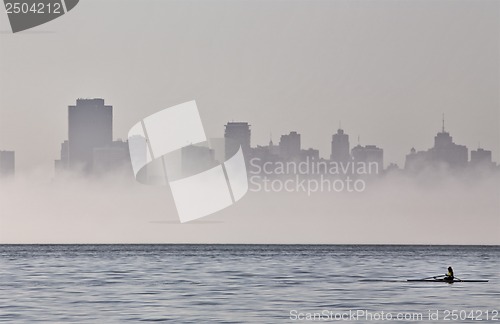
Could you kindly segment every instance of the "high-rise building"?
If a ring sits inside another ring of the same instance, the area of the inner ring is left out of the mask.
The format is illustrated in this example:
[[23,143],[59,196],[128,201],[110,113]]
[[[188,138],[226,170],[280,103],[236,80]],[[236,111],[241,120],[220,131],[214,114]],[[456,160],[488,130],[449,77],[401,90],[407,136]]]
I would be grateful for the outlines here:
[[472,150],[471,153],[471,159],[470,164],[473,166],[486,166],[490,167],[494,165],[492,161],[492,152],[488,150],[484,150],[483,148],[479,148],[476,150]]
[[56,174],[68,169],[69,159],[68,146],[68,140],[65,140],[61,145],[60,154],[60,158],[59,160],[55,160],[55,170]]
[[15,173],[15,152],[13,151],[0,151],[0,177],[13,176]]
[[468,162],[468,151],[467,146],[455,144],[449,133],[445,131],[444,124],[444,118],[441,132],[438,132],[434,139],[434,146],[426,151],[422,151],[418,152],[414,149],[406,156],[405,169],[412,170],[420,170],[427,167],[434,167],[442,165],[454,168],[467,166]]
[[226,160],[233,156],[238,150],[240,146],[246,159],[248,158],[250,152],[251,134],[250,125],[246,122],[228,122],[225,126],[225,131],[224,135],[225,143],[225,154]]
[[253,159],[252,166],[258,165],[261,167],[261,171],[264,165],[264,164],[269,162],[274,163],[280,160],[279,153],[279,149],[278,145],[274,145],[271,137],[268,146],[263,146],[257,145],[257,147],[251,149],[251,159]]
[[427,165],[428,161],[428,152],[426,151],[418,151],[418,153],[414,147],[412,147],[409,154],[406,155],[404,169],[407,170],[416,171],[424,169]]
[[339,128],[336,134],[332,135],[330,160],[338,162],[347,162],[351,160],[350,152],[349,137],[348,135],[344,133],[344,130]]
[[288,135],[282,135],[280,139],[279,146],[279,152],[281,157],[286,160],[300,159],[301,151],[301,135],[295,131],[291,131]]
[[112,142],[112,106],[104,104],[104,99],[95,98],[97,99],[77,99],[76,106],[68,106],[68,167],[72,169],[80,169],[83,171],[88,172],[92,170],[93,158],[94,149],[110,146]]
[[279,156],[279,146],[274,144],[272,139],[271,137],[269,143],[268,148],[269,154],[276,155],[274,156]]
[[55,161],[55,169],[57,174],[64,170],[79,171],[86,173],[94,172],[99,173],[105,172],[130,166],[129,150],[127,141],[113,141],[112,136],[113,109],[112,106],[104,104],[104,99],[95,98],[97,99],[77,99],[76,106],[68,106],[68,139],[61,144],[61,158]]
[[93,149],[92,156],[93,156],[92,171],[99,173],[108,172],[116,169],[121,167],[124,168],[130,166],[130,156],[128,143],[127,141],[117,140],[105,147],[97,147]]
[[449,133],[444,131],[444,130],[435,136],[435,142],[434,147],[430,151],[432,161],[442,162],[452,167],[462,166],[463,167],[467,165],[468,159],[468,150],[466,146],[462,145],[458,145],[454,143],[452,138]]
[[319,150],[311,148],[310,148],[306,150],[305,149],[301,150],[300,155],[301,153],[301,160],[306,161],[319,161]]
[[377,168],[379,173],[383,171],[383,149],[379,148],[374,145],[368,145],[364,146],[358,145],[354,147],[351,151],[354,162],[373,163],[373,162],[377,164]]

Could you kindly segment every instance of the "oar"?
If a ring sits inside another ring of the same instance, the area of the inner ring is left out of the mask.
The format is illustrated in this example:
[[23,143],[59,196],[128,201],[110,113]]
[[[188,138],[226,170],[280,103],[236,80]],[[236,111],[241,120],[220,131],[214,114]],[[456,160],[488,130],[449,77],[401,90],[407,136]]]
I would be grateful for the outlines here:
[[429,277],[425,278],[424,278],[420,280],[434,279],[442,277],[444,277],[447,275],[440,275],[438,276]]

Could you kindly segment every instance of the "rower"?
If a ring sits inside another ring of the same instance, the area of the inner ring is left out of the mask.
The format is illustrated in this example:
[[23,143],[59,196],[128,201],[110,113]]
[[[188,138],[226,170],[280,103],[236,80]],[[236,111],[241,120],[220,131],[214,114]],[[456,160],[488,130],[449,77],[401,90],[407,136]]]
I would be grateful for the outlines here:
[[455,280],[454,279],[454,275],[453,270],[451,266],[449,266],[448,269],[448,271],[444,278],[444,280],[451,281]]

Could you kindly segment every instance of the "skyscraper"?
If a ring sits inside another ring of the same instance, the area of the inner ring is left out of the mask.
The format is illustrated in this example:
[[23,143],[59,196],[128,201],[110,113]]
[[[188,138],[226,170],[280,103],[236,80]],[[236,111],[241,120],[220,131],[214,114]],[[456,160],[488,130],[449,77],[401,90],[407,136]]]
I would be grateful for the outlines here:
[[68,111],[68,166],[72,169],[81,169],[87,172],[92,170],[93,156],[94,149],[109,146],[112,142],[112,106],[104,105],[104,99],[95,98],[97,99],[77,99],[76,106],[69,106]]
[[246,122],[228,122],[225,126],[225,131],[224,135],[225,143],[225,154],[226,160],[233,156],[238,150],[241,145],[243,153],[247,160],[250,152],[251,134],[250,125]]
[[414,149],[406,156],[405,169],[416,171],[421,170],[429,166],[434,167],[442,165],[454,168],[467,166],[468,162],[468,151],[467,146],[455,144],[449,132],[446,132],[444,126],[444,117],[443,119],[442,129],[434,138],[434,146],[426,151],[416,152]]
[[331,148],[331,153],[330,160],[338,162],[348,162],[351,158],[350,153],[349,136],[343,132],[345,131],[339,128],[336,134],[332,135]]
[[358,145],[353,148],[351,152],[352,152],[352,157],[354,162],[373,163],[371,162],[377,163],[377,168],[379,173],[383,171],[383,149],[379,148],[374,145],[368,145],[364,146]]
[[279,146],[279,150],[280,156],[286,160],[300,159],[301,149],[301,135],[295,131],[291,131],[288,135],[282,135],[280,139]]
[[68,139],[61,144],[61,158],[55,161],[55,166],[56,174],[64,170],[79,171],[86,173],[94,172],[99,173],[108,172],[130,166],[130,159],[129,155],[128,142],[119,140],[113,142],[112,135],[113,109],[112,106],[104,104],[104,99],[97,98],[95,99],[77,99],[76,106],[68,106]]
[[301,156],[301,160],[306,161],[318,161],[319,159],[319,150],[311,148],[307,149],[307,150],[305,149],[301,150],[300,154]]
[[0,151],[0,177],[11,176],[15,175],[15,152],[13,151]]
[[68,147],[68,140],[65,140],[61,145],[60,154],[60,158],[59,160],[55,160],[55,170],[56,174],[64,170],[68,169],[69,158]]
[[111,142],[107,147],[97,147],[93,149],[93,159],[92,170],[93,172],[102,173],[112,171],[117,168],[125,166],[129,160],[130,156],[128,142],[120,140]]
[[490,167],[495,165],[492,161],[492,152],[488,150],[484,150],[483,148],[479,148],[476,150],[472,150],[471,153],[471,160],[470,162],[472,166],[483,166]]
[[453,139],[448,132],[445,132],[443,128],[443,131],[439,133],[435,136],[435,142],[434,146],[430,151],[432,160],[438,162],[442,162],[452,167],[462,166],[466,166],[468,161],[468,150],[466,146],[462,145],[458,145],[453,142]]

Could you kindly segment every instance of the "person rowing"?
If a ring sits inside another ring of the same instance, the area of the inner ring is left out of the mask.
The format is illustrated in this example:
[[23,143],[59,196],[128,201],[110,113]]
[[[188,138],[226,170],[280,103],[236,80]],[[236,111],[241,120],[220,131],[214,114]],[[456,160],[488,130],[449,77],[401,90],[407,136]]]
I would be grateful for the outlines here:
[[471,279],[463,280],[454,276],[454,274],[453,270],[451,266],[449,266],[445,275],[441,275],[423,278],[421,279],[408,279],[405,281],[416,282],[443,282],[450,283],[459,282],[463,283],[468,282],[489,282],[489,280],[485,279]]
[[444,277],[443,280],[448,281],[453,281],[455,277],[454,276],[453,270],[451,266],[449,266],[448,269],[448,271]]

